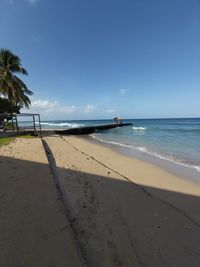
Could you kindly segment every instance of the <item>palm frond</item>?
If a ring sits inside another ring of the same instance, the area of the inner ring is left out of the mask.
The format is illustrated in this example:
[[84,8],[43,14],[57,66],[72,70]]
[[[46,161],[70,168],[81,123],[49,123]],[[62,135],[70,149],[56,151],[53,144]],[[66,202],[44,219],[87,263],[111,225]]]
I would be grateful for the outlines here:
[[21,88],[23,88],[24,93],[28,95],[33,95],[33,92],[32,91],[28,89],[24,82],[15,75],[14,76],[14,77],[17,82]]
[[31,102],[29,98],[27,98],[29,97],[23,94],[20,96],[20,98],[17,103],[19,105],[21,105],[27,108],[29,108],[31,104]]
[[12,64],[10,67],[10,71],[12,71],[14,73],[20,73],[26,75],[28,75],[28,73],[25,68],[22,67],[17,64]]
[[32,95],[33,93],[32,91],[28,89],[25,83],[14,74],[15,73],[20,73],[26,75],[28,75],[28,73],[24,67],[23,69],[20,58],[7,49],[0,49],[0,93],[8,97],[9,101],[13,102],[12,103],[27,107],[28,108],[31,104],[31,102],[28,96]]

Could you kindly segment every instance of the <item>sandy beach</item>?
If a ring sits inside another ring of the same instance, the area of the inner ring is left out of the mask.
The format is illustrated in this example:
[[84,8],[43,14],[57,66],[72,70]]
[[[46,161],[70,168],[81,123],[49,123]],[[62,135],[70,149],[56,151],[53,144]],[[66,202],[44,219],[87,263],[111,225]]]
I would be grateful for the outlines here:
[[7,0],[0,0],[1,20],[0,26],[2,39],[0,50],[0,267],[200,267],[200,89],[200,40],[199,36],[200,22],[200,1],[152,1],[144,0],[122,1],[77,1]]
[[52,176],[41,140],[40,138],[27,139],[21,138],[16,140],[8,145],[0,147],[0,220],[0,266],[17,267],[23,267],[27,266],[34,267],[55,266],[64,267],[68,266],[73,267],[78,267],[83,266],[79,254],[69,222],[67,219],[65,211],[59,192],[56,187]]
[[[122,155],[113,150],[99,145],[82,138],[53,135],[42,139],[48,156],[49,164],[40,139],[18,139],[9,145],[0,148],[1,166],[1,200],[0,243],[0,258],[4,266],[83,266],[84,260],[87,266],[108,267],[121,266],[128,267],[139,266],[156,267],[165,266],[184,267],[191,266],[195,267],[200,266],[200,216],[199,212],[200,202],[200,189],[199,185],[176,176],[154,165]],[[55,181],[59,189],[56,189]]]

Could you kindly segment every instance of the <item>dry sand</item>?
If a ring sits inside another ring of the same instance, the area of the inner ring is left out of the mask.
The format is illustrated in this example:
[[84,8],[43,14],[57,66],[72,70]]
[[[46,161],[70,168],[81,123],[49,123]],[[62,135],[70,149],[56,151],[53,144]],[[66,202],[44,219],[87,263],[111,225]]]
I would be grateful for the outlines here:
[[0,147],[0,266],[5,267],[77,267],[82,266],[75,241],[58,191],[53,180],[45,153],[40,138],[32,139],[17,139],[9,145]]
[[[49,169],[48,163],[40,139],[20,139],[9,145],[0,148],[0,166],[1,170],[0,181],[0,266],[61,266],[72,267],[81,266],[82,258],[86,259],[87,265],[93,267],[113,267],[117,266],[132,267],[142,266],[149,267],[179,267],[200,267],[200,187],[153,165],[121,155],[110,149],[90,142],[83,138],[51,136],[43,138],[44,140],[54,177],[59,185],[69,220],[69,223]],[[77,247],[81,250],[81,256]]]
[[52,136],[45,139],[53,155],[52,163],[56,168],[59,182],[70,216],[72,226],[81,245],[83,253],[88,262],[88,266],[103,267],[126,266],[126,267],[141,266],[153,267],[162,266],[186,267],[191,266],[195,267],[200,266],[200,219],[199,215],[200,199],[200,187],[173,175],[156,166],[120,155],[109,149],[92,143],[82,138]]

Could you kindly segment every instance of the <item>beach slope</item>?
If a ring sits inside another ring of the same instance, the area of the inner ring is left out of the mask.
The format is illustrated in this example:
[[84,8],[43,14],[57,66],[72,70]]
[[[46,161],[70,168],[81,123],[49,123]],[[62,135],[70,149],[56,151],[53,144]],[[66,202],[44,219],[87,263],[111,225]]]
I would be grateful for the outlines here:
[[107,148],[92,143],[82,138],[50,136],[45,139],[52,157],[51,161],[57,173],[59,183],[70,218],[73,229],[81,245],[82,250],[89,266],[102,267],[127,266],[125,267],[140,266],[157,267],[166,266],[185,267],[189,266],[200,267],[200,229],[198,208],[200,203],[199,192],[199,186],[186,181],[150,164],[133,159],[129,159]]

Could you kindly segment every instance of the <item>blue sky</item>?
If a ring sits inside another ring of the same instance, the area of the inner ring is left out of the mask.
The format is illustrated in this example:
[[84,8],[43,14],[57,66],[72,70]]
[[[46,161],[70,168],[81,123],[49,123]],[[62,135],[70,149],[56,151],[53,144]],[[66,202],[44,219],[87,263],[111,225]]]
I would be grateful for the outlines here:
[[170,0],[166,1],[154,0],[58,0],[0,0],[0,7],[1,12],[0,21],[0,47],[9,49],[21,57],[24,67],[29,71],[29,76],[23,78],[33,92],[31,112],[40,112],[43,119],[90,119],[111,118],[117,115],[127,118],[194,117],[200,117],[200,0]]

